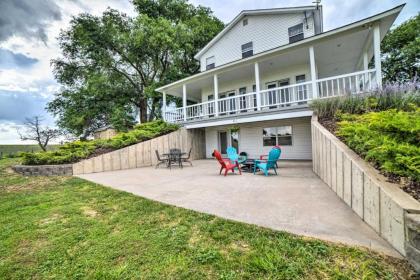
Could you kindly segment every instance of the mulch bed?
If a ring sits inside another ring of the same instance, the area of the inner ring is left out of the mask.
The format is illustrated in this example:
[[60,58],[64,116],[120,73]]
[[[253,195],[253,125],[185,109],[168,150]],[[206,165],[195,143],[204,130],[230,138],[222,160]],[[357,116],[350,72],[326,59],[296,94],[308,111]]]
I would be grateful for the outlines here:
[[[398,184],[403,191],[404,191],[420,202],[420,182],[415,182],[404,177],[401,177],[397,175],[384,172],[380,170],[378,166],[371,162],[370,163],[371,165],[387,178],[387,181],[393,183]],[[345,142],[342,138],[336,135],[336,132],[338,128],[337,123],[337,119],[319,119],[319,122],[329,131],[342,141]]]

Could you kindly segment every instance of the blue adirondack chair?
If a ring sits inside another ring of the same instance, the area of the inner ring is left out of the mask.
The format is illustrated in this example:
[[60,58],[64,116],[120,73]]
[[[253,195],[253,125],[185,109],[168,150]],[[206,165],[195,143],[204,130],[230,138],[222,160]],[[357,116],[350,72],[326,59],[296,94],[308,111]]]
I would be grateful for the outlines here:
[[236,162],[236,161],[240,164],[246,160],[247,158],[246,156],[242,156],[238,155],[236,148],[229,146],[226,151],[228,157],[231,162]]
[[257,160],[255,161],[254,170],[254,174],[256,173],[257,169],[257,168],[264,172],[265,176],[268,176],[268,171],[272,168],[277,176],[276,166],[276,162],[280,157],[281,153],[281,149],[277,148],[273,148],[269,153],[268,158],[267,160]]

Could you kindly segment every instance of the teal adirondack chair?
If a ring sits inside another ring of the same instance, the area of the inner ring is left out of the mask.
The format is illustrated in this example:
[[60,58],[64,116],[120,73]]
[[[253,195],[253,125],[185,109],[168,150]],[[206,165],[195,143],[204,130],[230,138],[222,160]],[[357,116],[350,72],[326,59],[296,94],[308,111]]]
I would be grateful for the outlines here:
[[254,170],[254,175],[256,172],[257,168],[264,172],[265,176],[268,176],[268,171],[272,168],[277,176],[276,166],[276,162],[280,157],[281,153],[281,149],[277,148],[273,148],[269,153],[268,158],[267,160],[257,160],[255,161]]
[[242,156],[238,155],[236,148],[229,146],[226,151],[228,157],[231,162],[236,162],[236,161],[240,164],[246,160],[247,158],[244,156]]

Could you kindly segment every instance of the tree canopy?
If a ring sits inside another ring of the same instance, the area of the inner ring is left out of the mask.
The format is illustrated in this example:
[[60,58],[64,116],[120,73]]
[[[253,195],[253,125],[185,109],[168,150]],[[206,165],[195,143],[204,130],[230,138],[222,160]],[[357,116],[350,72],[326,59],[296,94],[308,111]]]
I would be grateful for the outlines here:
[[420,74],[419,70],[420,68],[420,13],[416,16],[408,20],[389,32],[385,37],[381,44],[382,58],[382,69],[384,76],[384,80],[390,82],[402,82],[410,80]]
[[58,38],[62,56],[52,61],[55,77],[63,87],[53,101],[49,103],[47,109],[58,117],[59,126],[77,135],[85,137],[101,126],[110,124],[120,130],[129,127],[133,124],[135,111],[140,112],[140,122],[146,122],[160,116],[160,109],[162,104],[161,95],[154,92],[157,87],[195,73],[199,71],[199,63],[194,59],[194,55],[223,28],[223,23],[215,17],[210,9],[200,6],[196,7],[183,0],[132,0],[138,15],[132,18],[116,10],[108,8],[100,17],[84,13],[72,18],[68,30],[63,30]]

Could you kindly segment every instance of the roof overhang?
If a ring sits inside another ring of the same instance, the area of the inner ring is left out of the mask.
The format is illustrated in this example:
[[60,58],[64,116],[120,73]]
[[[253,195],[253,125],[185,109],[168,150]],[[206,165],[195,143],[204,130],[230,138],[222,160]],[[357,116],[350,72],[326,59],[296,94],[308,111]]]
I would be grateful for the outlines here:
[[[208,43],[193,57],[198,60],[199,60],[202,55],[221,38],[237,23],[246,16],[261,15],[283,14],[286,13],[295,13],[314,10],[318,8],[315,6],[302,6],[300,7],[277,8],[269,9],[247,10],[241,11],[231,22]],[[318,7],[322,12],[322,7],[320,4]]]
[[187,129],[210,127],[228,125],[234,125],[246,123],[253,123],[257,122],[275,120],[295,118],[308,117],[313,116],[313,111],[305,107],[304,109],[287,112],[278,112],[274,114],[271,113],[267,114],[257,114],[248,116],[240,117],[242,118],[235,117],[223,119],[224,118],[212,120],[207,122],[185,123],[184,126]]
[[155,89],[159,92],[163,92],[171,88],[176,87],[193,80],[197,79],[201,79],[225,72],[235,68],[249,64],[252,64],[262,59],[266,59],[276,55],[289,52],[291,50],[308,46],[343,35],[346,35],[353,32],[357,32],[371,27],[374,23],[379,23],[381,34],[381,39],[384,37],[405,5],[403,4],[386,11],[350,24],[315,35],[294,43],[281,46],[256,54],[255,55],[244,59],[240,59],[217,67],[185,78]]

